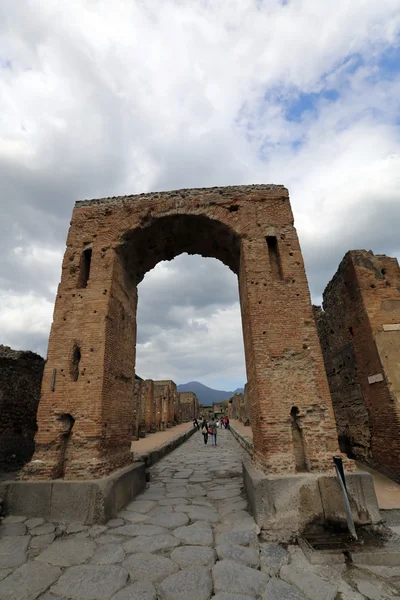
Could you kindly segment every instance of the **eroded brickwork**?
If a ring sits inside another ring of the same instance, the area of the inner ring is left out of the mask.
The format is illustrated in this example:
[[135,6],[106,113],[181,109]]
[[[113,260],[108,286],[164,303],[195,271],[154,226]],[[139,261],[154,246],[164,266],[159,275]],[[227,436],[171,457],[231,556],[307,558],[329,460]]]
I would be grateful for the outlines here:
[[228,408],[228,413],[230,418],[239,420],[245,425],[251,425],[251,417],[249,407],[248,398],[247,383],[244,389],[244,393],[238,393],[233,396],[229,401]]
[[[64,478],[99,476],[131,462],[130,444],[133,424],[132,398],[134,394],[137,287],[146,273],[162,260],[169,260],[184,252],[220,259],[238,276],[251,418],[254,428],[254,462],[266,471],[273,473],[295,472],[296,467],[291,428],[291,410],[294,403],[298,409],[304,443],[306,467],[310,471],[331,469],[332,456],[337,450],[337,438],[329,390],[313,315],[303,261],[287,191],[282,185],[247,186],[186,190],[78,202],[73,212],[62,269],[62,278],[58,289],[39,408],[35,458],[24,471],[27,477],[48,478],[58,476],[67,444],[68,461],[62,470]],[[56,386],[52,392],[51,381],[53,369],[57,370]],[[60,419],[70,428],[60,427]],[[146,427],[151,422],[146,412]]]
[[179,401],[182,418],[182,422],[188,422],[194,418],[199,416],[199,402],[195,393],[193,392],[178,392],[179,397]]
[[14,471],[19,469],[32,457],[34,450],[34,436],[37,429],[36,416],[40,395],[41,383],[44,366],[44,359],[33,352],[15,351],[6,346],[0,345],[0,471]]
[[133,400],[133,418],[132,439],[137,439],[151,433],[162,431],[179,423],[190,421],[198,411],[198,401],[196,396],[193,392],[178,393],[176,384],[171,380],[155,381],[136,378],[134,387]]
[[154,389],[155,397],[159,398],[159,405],[161,406],[160,415],[160,429],[163,430],[176,424],[175,421],[175,403],[177,395],[178,394],[176,384],[170,380],[166,380],[162,381],[154,381]]
[[323,311],[315,307],[315,312],[336,418],[341,449],[351,456],[371,464],[391,476],[400,479],[400,372],[398,367],[400,360],[400,270],[396,259],[361,250],[347,252],[337,272],[325,290],[323,297]]

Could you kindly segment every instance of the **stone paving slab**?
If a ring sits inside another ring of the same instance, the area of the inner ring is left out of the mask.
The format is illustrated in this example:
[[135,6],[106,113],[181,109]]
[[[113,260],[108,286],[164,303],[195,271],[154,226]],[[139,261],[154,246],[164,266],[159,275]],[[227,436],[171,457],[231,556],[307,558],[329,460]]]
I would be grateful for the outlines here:
[[299,589],[288,583],[280,579],[273,577],[268,583],[265,591],[262,597],[262,600],[307,600],[307,598]]
[[223,559],[215,564],[212,570],[215,590],[220,591],[245,594],[256,596],[260,595],[264,592],[269,580],[269,576],[255,569],[240,565],[232,560]]
[[132,580],[139,580],[146,579],[155,582],[160,582],[170,575],[178,571],[179,567],[173,561],[166,557],[148,553],[139,553],[130,556],[123,562],[123,566],[127,569]]
[[302,592],[311,600],[334,600],[338,587],[338,583],[328,582],[312,572],[305,572],[298,568],[291,565],[284,565],[280,571],[280,577],[288,583],[296,587]]
[[36,558],[36,560],[53,565],[63,567],[67,567],[84,563],[95,553],[96,545],[93,541],[84,539],[70,538],[71,539],[57,540],[53,543]]
[[213,542],[213,535],[211,525],[207,522],[196,522],[191,525],[183,527],[178,528],[173,530],[173,534],[184,543],[189,545],[212,546]]
[[400,597],[400,572],[398,567],[375,567],[366,565],[359,569],[345,565],[320,566],[310,565],[299,547],[267,543],[260,540],[260,532],[249,512],[243,489],[241,465],[245,452],[228,431],[221,431],[219,435],[217,448],[205,447],[201,435],[196,433],[183,445],[150,468],[151,479],[144,493],[126,507],[106,525],[92,525],[52,523],[10,515],[0,523],[0,600],[157,600],[203,600],[340,600],[393,600]]
[[61,574],[60,568],[37,562],[29,562],[18,568],[1,582],[0,593],[1,600],[34,600],[52,584],[58,579]]
[[257,568],[259,563],[259,554],[258,549],[245,547],[239,545],[233,544],[223,544],[216,547],[216,551],[219,559],[229,559],[253,568]]
[[51,591],[59,595],[64,595],[70,598],[82,600],[107,600],[126,584],[128,577],[128,573],[124,568],[114,565],[99,566],[83,565],[69,567],[63,574]]
[[162,535],[146,536],[138,536],[129,541],[124,543],[123,546],[124,551],[128,554],[135,553],[154,553],[161,550],[166,551],[171,551],[179,545],[180,543],[176,537],[169,534],[160,534]]
[[166,578],[158,587],[159,600],[189,600],[209,600],[213,589],[213,585],[210,570],[205,568],[199,568],[198,566],[184,569]]
[[132,584],[122,590],[113,596],[111,600],[156,600],[156,590],[153,584],[149,581],[143,580],[145,581],[139,581]]
[[217,557],[215,550],[205,546],[183,546],[175,549],[171,554],[171,559],[182,568],[193,566],[202,567],[200,566],[212,567],[216,561]]
[[272,577],[278,574],[282,566],[288,563],[290,559],[289,553],[281,545],[274,543],[265,543],[260,545],[260,565],[261,571],[266,573]]

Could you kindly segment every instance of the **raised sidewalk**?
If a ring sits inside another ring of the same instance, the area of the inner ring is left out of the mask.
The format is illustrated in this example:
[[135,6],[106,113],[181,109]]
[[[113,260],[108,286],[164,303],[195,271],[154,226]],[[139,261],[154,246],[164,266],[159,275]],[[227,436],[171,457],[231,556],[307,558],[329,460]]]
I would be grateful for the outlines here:
[[134,461],[143,462],[149,467],[157,462],[164,456],[176,448],[188,439],[197,429],[193,427],[193,422],[178,425],[161,432],[157,432],[153,434],[149,434],[144,438],[132,442],[131,446],[131,450],[134,454]]

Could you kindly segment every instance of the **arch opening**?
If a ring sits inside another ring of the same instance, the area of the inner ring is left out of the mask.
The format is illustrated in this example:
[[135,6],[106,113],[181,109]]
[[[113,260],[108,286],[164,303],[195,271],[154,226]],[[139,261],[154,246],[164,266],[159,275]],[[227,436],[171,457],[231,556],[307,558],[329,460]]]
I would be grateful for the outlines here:
[[[170,380],[171,386],[196,381],[194,388],[185,388],[185,402],[190,402],[189,389],[196,393],[200,390],[199,401],[207,405],[202,414],[208,414],[214,404],[213,412],[229,416],[228,401],[246,382],[244,352],[237,278],[218,260],[183,254],[174,259],[171,263],[161,262],[149,273],[138,287],[138,303],[137,324],[138,328],[136,372],[141,378],[154,380],[154,395],[159,399],[154,401],[152,414],[146,412],[142,423],[138,421],[141,410],[136,410],[134,430],[136,439],[145,427],[149,433],[153,427],[163,429],[171,422],[180,422],[179,407],[167,416],[166,400],[170,393],[164,387],[157,391],[158,381]],[[197,382],[210,388],[230,392],[222,397],[207,396],[207,391],[198,386]],[[243,410],[243,393],[234,400],[241,398],[240,407],[247,415],[246,424],[250,425],[249,408]],[[186,416],[195,416],[192,408],[184,407]],[[138,382],[138,388],[150,385]]]
[[133,279],[136,285],[142,281],[145,274],[152,269],[161,261],[165,260],[169,261],[183,253],[218,259],[227,266],[237,275],[239,274],[240,260],[240,239],[235,231],[220,221],[200,215],[178,214],[178,215],[162,217],[152,220],[151,218],[140,227],[124,233],[120,241],[118,251],[124,262],[126,270]]

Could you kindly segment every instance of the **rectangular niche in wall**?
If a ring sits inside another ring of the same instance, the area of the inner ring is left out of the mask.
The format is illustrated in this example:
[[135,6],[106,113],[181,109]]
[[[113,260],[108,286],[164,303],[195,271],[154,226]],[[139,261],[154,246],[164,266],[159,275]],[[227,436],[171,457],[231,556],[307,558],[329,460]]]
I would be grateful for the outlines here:
[[276,236],[267,236],[266,239],[268,247],[269,258],[272,276],[274,280],[282,280],[283,276],[282,275],[282,270],[277,240]]

